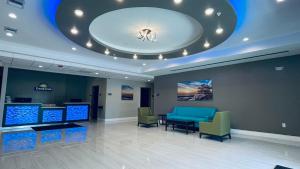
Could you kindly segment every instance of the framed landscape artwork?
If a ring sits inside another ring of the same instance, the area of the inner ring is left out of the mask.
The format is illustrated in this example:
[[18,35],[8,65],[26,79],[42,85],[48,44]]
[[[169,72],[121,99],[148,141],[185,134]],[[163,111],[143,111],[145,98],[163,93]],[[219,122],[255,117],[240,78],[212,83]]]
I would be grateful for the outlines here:
[[124,100],[133,100],[133,94],[134,96],[133,91],[133,87],[132,87],[128,85],[122,85],[121,90],[121,99]]
[[180,101],[201,101],[212,100],[213,98],[212,80],[201,80],[197,81],[189,81],[181,82],[177,84],[177,100]]

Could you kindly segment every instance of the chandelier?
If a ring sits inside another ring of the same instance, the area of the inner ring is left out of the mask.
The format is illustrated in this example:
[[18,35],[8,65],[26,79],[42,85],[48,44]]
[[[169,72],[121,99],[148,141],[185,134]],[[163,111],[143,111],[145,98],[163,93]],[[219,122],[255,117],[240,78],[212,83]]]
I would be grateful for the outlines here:
[[138,32],[137,38],[143,41],[148,41],[153,42],[157,41],[157,34],[153,31],[150,29],[146,28],[141,30]]

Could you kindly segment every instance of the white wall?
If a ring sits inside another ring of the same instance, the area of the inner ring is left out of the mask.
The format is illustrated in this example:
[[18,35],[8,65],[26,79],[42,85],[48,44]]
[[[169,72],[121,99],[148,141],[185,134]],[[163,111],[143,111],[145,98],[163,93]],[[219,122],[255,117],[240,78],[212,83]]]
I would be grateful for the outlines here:
[[[132,117],[136,117],[137,115],[137,110],[139,106],[140,108],[140,93],[141,87],[150,87],[150,84],[139,82],[123,80],[111,79],[107,79],[107,87],[106,104],[105,115],[105,119],[121,118]],[[124,85],[129,85],[133,87],[134,89],[134,94],[133,101],[129,101],[121,100],[121,86]],[[111,93],[111,95],[108,94]]]
[[1,92],[0,107],[0,130],[2,127],[2,122],[4,107],[6,92],[7,79],[8,71],[8,67],[4,66],[6,67],[3,67],[2,83],[1,88]]

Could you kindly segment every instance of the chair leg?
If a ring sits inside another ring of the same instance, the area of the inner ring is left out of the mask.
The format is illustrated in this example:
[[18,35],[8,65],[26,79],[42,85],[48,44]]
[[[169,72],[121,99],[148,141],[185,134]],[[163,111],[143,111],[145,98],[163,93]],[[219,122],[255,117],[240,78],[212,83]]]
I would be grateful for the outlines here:
[[202,138],[202,133],[199,133],[199,137]]
[[137,125],[139,128],[139,123],[140,125],[139,121]]
[[158,123],[156,123],[156,124],[158,128]]
[[220,142],[223,142],[223,137],[221,135],[219,138]]
[[229,138],[230,140],[231,138],[231,134],[228,134]]

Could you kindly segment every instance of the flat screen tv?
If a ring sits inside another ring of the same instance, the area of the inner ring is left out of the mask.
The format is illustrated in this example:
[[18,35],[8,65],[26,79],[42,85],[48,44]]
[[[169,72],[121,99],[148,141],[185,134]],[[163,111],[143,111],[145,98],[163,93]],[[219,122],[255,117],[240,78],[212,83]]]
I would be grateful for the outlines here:
[[8,127],[11,126],[16,126],[29,125],[38,124],[39,122],[39,116],[40,104],[5,104],[4,111],[3,122],[2,126]]
[[89,104],[67,104],[65,105],[66,113],[66,120],[67,122],[78,121],[88,121],[89,119],[89,112],[90,108]]

